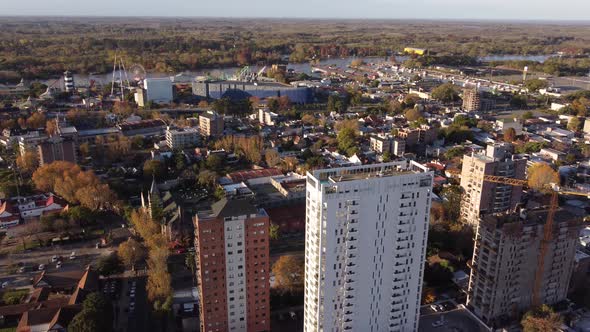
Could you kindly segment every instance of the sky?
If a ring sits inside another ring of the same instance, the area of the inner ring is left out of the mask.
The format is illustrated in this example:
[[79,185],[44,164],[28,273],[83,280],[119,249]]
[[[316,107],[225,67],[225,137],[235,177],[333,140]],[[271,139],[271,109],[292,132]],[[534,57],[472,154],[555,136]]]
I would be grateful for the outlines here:
[[14,15],[25,16],[39,15],[58,16],[142,16],[189,17],[261,17],[326,18],[409,19],[413,18],[424,19],[480,19],[503,20],[590,20],[590,0],[413,0],[48,0],[0,0],[0,16],[10,16]]

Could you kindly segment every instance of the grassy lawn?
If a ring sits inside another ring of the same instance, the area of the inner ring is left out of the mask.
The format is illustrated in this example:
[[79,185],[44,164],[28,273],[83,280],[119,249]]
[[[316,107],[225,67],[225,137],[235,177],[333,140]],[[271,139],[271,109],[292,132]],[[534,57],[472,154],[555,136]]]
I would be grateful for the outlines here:
[[16,332],[17,328],[18,327],[8,327],[4,328],[0,328],[0,332]]
[[8,305],[13,304],[17,304],[21,302],[24,297],[28,294],[29,294],[29,290],[27,289],[17,289],[13,290],[5,291],[2,295],[2,299],[3,303]]

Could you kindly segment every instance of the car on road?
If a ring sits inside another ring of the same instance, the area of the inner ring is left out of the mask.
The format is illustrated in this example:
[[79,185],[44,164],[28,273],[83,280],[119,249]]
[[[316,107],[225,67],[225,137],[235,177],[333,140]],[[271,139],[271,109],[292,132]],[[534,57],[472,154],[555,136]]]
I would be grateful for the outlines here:
[[54,255],[51,260],[52,263],[54,263],[58,261],[58,256],[56,255]]
[[70,255],[69,259],[72,260],[74,260],[76,257],[76,253],[74,250]]
[[1,286],[2,289],[7,288],[9,284],[9,281],[6,281],[2,283]]
[[62,262],[60,261],[59,260],[56,264],[56,269],[60,269],[62,265]]
[[45,270],[45,265],[44,264],[40,264],[38,268],[39,271]]

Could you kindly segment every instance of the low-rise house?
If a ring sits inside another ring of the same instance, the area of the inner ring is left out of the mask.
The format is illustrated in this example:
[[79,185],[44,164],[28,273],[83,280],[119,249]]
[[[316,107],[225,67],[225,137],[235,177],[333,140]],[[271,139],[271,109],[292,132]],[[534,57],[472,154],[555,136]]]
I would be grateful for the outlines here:
[[515,129],[516,135],[521,135],[523,130],[523,126],[521,122],[517,120],[513,119],[497,119],[495,125],[496,130],[503,132],[508,129],[513,127],[514,131]]
[[539,151],[538,155],[546,157],[554,161],[558,161],[563,159],[564,157],[565,159],[566,154],[560,151],[550,148],[543,148]]
[[20,215],[18,210],[11,202],[7,201],[0,202],[0,228],[5,228],[17,225],[20,223]]
[[17,205],[21,219],[23,220],[40,218],[42,215],[52,213],[58,213],[67,208],[67,204],[59,198],[51,193],[45,194],[24,197],[20,197],[13,200],[13,204]]

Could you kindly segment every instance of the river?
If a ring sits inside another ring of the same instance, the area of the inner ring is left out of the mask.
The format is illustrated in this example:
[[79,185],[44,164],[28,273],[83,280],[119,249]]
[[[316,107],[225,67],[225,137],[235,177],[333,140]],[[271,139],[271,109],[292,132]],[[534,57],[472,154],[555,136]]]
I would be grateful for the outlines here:
[[[314,65],[325,66],[329,66],[333,65],[339,68],[346,68],[354,59],[360,59],[367,63],[376,63],[384,61],[386,57],[348,57],[344,58],[339,58],[325,59]],[[480,60],[485,62],[490,61],[503,61],[526,60],[543,62],[553,55],[493,55],[481,57]],[[229,67],[217,69],[213,68],[194,71],[188,71],[183,73],[190,76],[203,76],[210,75],[213,77],[232,76],[242,68],[240,67]],[[85,74],[74,74],[75,83],[81,86],[88,86],[90,78],[100,84],[106,84],[112,80],[112,73],[91,75]],[[304,63],[289,63],[287,66],[288,69],[292,69],[297,72],[312,75],[312,66],[309,61]],[[149,72],[146,77],[155,78],[167,77],[174,76],[169,73],[165,73]],[[257,72],[263,67],[253,64],[250,68],[252,72]],[[395,56],[396,61],[402,62],[408,59],[408,56]],[[116,80],[119,76],[119,72],[115,72]],[[48,80],[48,82],[53,82],[56,80]]]

